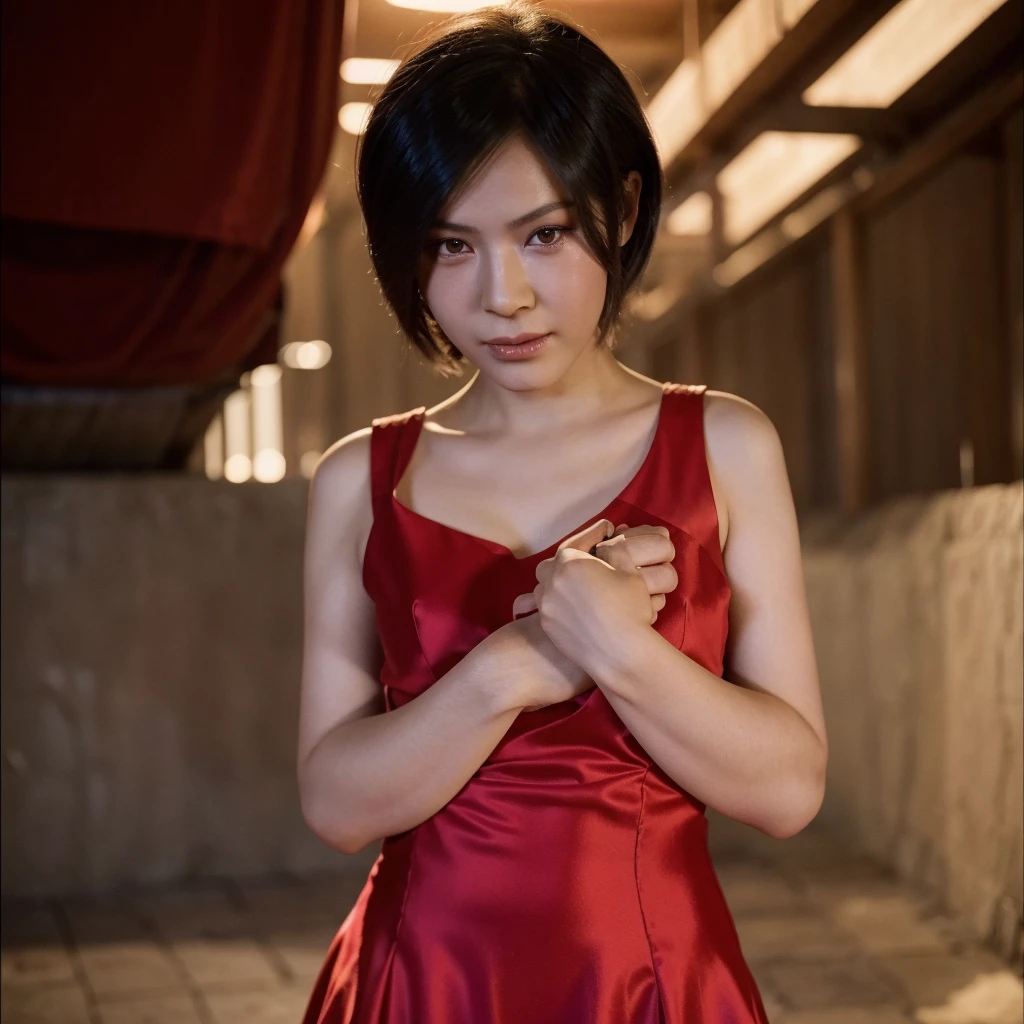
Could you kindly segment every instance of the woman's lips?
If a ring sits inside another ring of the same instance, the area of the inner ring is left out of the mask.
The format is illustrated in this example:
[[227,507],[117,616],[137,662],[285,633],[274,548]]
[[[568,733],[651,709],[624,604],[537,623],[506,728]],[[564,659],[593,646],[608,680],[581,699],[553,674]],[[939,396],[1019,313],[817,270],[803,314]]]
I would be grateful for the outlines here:
[[514,345],[534,340],[545,336],[544,334],[538,333],[522,333],[514,337],[502,336],[487,340],[484,344],[494,344],[506,346]]
[[534,335],[521,335],[516,339],[495,339],[485,343],[492,356],[500,361],[517,361],[531,358],[540,352],[545,346],[550,334]]

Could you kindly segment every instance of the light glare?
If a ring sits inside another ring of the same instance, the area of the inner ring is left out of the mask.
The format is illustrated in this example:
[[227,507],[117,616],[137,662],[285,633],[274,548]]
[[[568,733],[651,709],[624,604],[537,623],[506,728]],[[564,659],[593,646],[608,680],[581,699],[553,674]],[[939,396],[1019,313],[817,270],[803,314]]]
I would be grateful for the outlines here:
[[353,57],[343,61],[340,68],[340,73],[343,80],[350,84],[383,85],[390,79],[399,65],[399,61],[380,58],[363,58]]
[[231,394],[225,401],[223,408],[225,460],[223,470],[225,479],[235,484],[248,479],[251,474],[251,464],[249,454],[251,450],[251,415],[250,392],[244,388]]
[[292,369],[311,370],[321,369],[330,361],[332,353],[330,345],[326,342],[320,339],[303,342],[292,342],[281,348],[280,357],[285,364]]
[[679,236],[704,236],[711,232],[713,206],[711,197],[705,192],[696,192],[685,200],[669,215],[666,226],[669,233]]
[[864,35],[827,71],[803,93],[804,101],[810,105],[885,108],[890,106],[944,58],[1003,4],[1006,0],[901,0]]
[[286,468],[286,461],[282,452],[268,447],[257,452],[253,461],[252,472],[255,479],[260,482],[269,483],[277,482],[284,477]]
[[371,103],[363,102],[347,102],[340,108],[338,118],[340,127],[350,134],[359,135],[364,134],[372,107]]
[[252,465],[248,456],[238,453],[228,456],[224,466],[224,478],[232,483],[241,483],[247,481],[252,476]]
[[705,120],[705,115],[700,92],[700,62],[688,59],[681,62],[649,104],[647,114],[661,162],[667,166],[695,135]]
[[280,381],[282,372],[280,367],[275,364],[263,364],[255,368],[251,373],[250,383],[252,387],[272,387]]
[[857,136],[765,131],[758,136],[718,174],[717,183],[724,202],[724,237],[732,245],[740,243],[860,148],[860,140]]

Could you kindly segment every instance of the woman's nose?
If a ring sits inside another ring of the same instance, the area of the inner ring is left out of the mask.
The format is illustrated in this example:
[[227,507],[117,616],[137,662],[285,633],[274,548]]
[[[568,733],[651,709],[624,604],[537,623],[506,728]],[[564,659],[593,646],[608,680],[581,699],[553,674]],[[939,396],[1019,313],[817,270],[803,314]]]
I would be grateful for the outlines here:
[[488,311],[508,317],[525,308],[532,308],[535,300],[533,288],[529,276],[517,249],[513,246],[504,246],[492,252],[483,262],[483,305]]

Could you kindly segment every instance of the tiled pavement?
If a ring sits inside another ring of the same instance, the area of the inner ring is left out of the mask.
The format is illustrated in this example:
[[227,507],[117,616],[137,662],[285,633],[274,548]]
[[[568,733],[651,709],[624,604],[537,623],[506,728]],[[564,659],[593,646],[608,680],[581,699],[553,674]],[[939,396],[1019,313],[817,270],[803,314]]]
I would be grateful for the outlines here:
[[[104,901],[5,905],[3,911],[2,1024],[297,1024],[325,949],[361,883],[358,875],[306,881],[207,884],[199,887],[141,891]],[[727,850],[717,853],[719,874],[738,925],[745,953],[758,979],[773,1024],[1018,1024],[1023,1014],[1020,976],[996,957],[966,942],[954,926],[867,864],[847,858],[815,832],[781,843],[766,842],[740,855]]]

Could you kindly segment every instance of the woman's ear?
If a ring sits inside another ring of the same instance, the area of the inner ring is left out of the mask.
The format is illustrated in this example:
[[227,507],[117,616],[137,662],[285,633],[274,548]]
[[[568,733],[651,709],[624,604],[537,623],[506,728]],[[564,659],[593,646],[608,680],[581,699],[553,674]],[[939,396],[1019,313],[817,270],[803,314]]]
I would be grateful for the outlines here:
[[619,247],[627,243],[633,232],[638,215],[639,203],[642,181],[639,172],[632,170],[624,181],[625,213],[620,229]]

